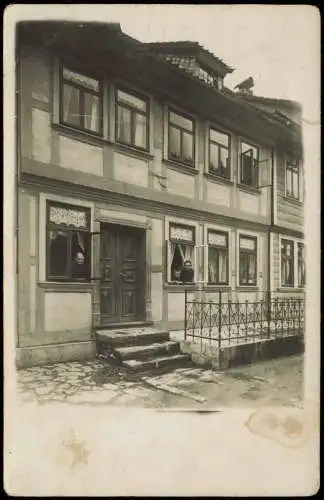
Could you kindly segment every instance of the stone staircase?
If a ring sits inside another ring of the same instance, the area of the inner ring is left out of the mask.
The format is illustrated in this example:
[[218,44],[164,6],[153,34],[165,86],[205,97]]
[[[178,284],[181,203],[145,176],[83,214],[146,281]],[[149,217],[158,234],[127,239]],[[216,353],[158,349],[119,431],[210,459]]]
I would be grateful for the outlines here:
[[142,373],[159,371],[170,371],[179,367],[193,365],[188,355],[180,353],[179,343],[170,339],[170,335],[168,331],[164,331],[152,328],[145,328],[104,329],[96,329],[96,341],[97,353],[110,362],[122,366],[129,371],[133,373]]

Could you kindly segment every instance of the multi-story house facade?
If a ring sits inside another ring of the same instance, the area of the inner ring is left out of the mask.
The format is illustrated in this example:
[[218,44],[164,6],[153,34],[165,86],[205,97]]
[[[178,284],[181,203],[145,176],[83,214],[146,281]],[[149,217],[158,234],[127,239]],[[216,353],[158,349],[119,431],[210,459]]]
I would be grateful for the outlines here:
[[[111,327],[153,324],[157,327],[183,330],[185,290],[192,296],[212,301],[220,290],[244,297],[260,297],[264,292],[297,294],[302,292],[304,284],[303,207],[303,171],[299,107],[294,103],[235,93],[224,87],[224,77],[233,70],[222,61],[196,43],[144,44],[125,35],[117,24],[21,23],[17,30],[17,283],[18,309],[16,346],[18,365],[91,357],[95,355],[94,330],[97,326]],[[194,270],[194,282],[185,284],[179,280],[179,269],[190,259]]]

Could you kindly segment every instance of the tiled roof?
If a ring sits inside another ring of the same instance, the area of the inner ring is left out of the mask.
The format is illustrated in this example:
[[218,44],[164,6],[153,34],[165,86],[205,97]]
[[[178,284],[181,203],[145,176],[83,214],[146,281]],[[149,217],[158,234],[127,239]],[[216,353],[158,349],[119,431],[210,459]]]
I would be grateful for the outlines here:
[[229,66],[221,59],[217,57],[211,52],[205,48],[197,42],[187,41],[179,41],[177,42],[161,42],[147,43],[143,44],[143,47],[158,53],[168,53],[174,55],[174,56],[179,55],[186,56],[195,55],[199,58],[203,58],[205,63],[216,71],[220,71],[224,74],[233,72],[235,70]]

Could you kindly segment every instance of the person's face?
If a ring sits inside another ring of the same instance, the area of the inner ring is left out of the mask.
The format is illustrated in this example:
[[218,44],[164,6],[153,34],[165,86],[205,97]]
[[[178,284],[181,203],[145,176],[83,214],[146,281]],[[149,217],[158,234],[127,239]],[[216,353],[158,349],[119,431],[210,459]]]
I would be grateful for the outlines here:
[[77,252],[76,256],[75,257],[75,262],[78,264],[83,264],[84,262],[84,256],[81,252]]

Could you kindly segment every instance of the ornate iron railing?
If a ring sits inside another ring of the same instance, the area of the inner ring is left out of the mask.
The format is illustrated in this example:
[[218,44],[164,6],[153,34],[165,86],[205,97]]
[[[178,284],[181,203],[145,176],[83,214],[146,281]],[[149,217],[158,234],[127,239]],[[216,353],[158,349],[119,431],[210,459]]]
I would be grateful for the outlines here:
[[193,300],[189,300],[187,291],[185,291],[185,329],[184,333],[185,339],[196,341],[209,341],[218,344],[219,348],[240,343],[253,342],[264,339],[280,338],[292,335],[302,335],[304,330],[305,297],[288,297],[284,296],[272,298],[269,292],[265,293],[262,299],[253,301],[249,300],[242,301],[238,300],[232,300],[232,295],[219,293],[219,302]]

